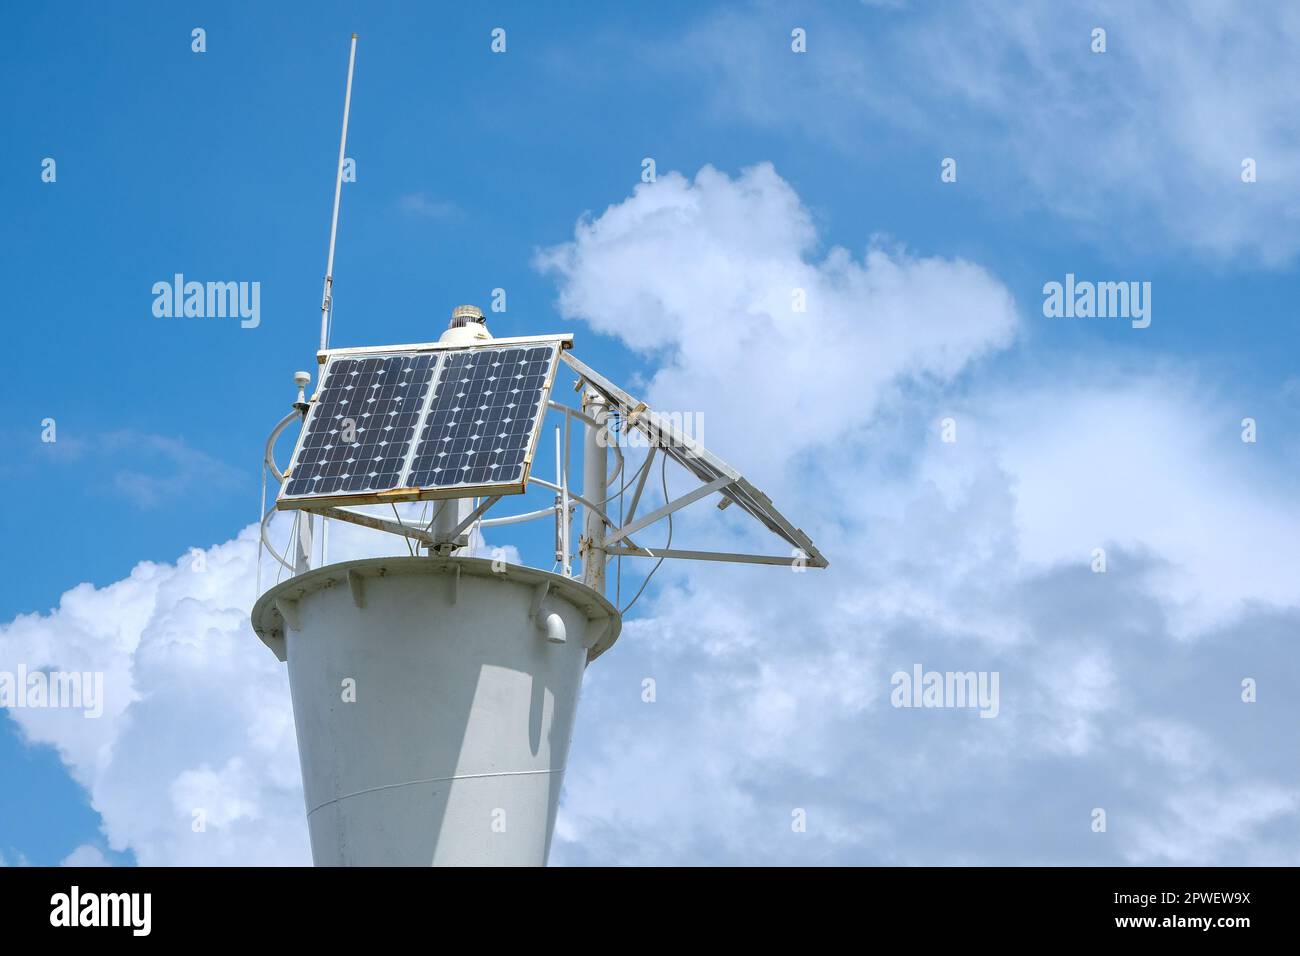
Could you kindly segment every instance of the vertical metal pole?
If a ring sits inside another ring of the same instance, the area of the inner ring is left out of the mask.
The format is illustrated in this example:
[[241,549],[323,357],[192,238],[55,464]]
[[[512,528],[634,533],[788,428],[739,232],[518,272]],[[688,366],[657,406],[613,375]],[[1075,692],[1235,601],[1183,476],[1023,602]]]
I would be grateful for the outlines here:
[[[310,571],[312,560],[313,532],[313,517],[310,512],[299,510],[294,525],[294,539],[293,562],[295,575]],[[305,388],[311,379],[307,372],[297,372],[293,378],[298,388],[297,399],[293,406],[305,423],[309,410],[309,405],[305,397]],[[269,461],[273,451],[269,441],[266,456]],[[272,441],[276,438],[273,432]]]
[[326,274],[323,289],[320,345],[321,351],[328,347],[329,318],[332,307],[332,277],[345,154],[357,36],[354,32],[351,42],[342,129],[338,161]]
[[[600,428],[585,423],[582,495],[587,501],[600,504],[606,499],[608,467],[607,433],[604,427],[608,411],[604,398],[590,388],[583,393],[583,412],[600,424]],[[582,563],[582,582],[603,595],[605,591],[606,552],[604,548],[605,530],[603,518],[590,507],[584,507],[584,529],[580,544]]]
[[563,473],[561,457],[561,446],[560,429],[557,425],[554,432],[555,440],[555,463],[556,467],[555,484],[557,489],[555,497],[555,511],[556,515],[555,530],[555,555],[556,563],[562,567],[563,555],[563,520],[562,516],[563,500]]
[[313,517],[309,511],[299,511],[298,515],[294,566],[295,574],[301,574],[311,569],[311,558],[313,531]]
[[[439,504],[439,509],[435,515],[433,533],[440,542],[452,542],[444,548],[444,553],[451,554],[456,548],[452,533],[472,510],[471,499],[466,498],[444,499]],[[473,529],[468,529],[462,534],[469,535]]]
[[[320,340],[320,350],[328,348],[330,318],[332,313],[332,278],[344,166],[351,94],[354,70],[357,35],[353,33],[351,39],[348,72],[345,91],[345,101],[338,159],[326,272],[323,289]],[[322,518],[321,553],[322,567],[327,561],[328,519]],[[310,555],[312,528],[312,518],[308,515],[300,527],[306,534],[306,544]]]
[[569,577],[571,573],[570,552],[570,534],[571,526],[569,510],[567,454],[568,448],[567,439],[562,446],[560,429],[558,425],[555,434],[555,442],[557,466],[557,483],[560,487],[559,502],[560,507],[559,520],[560,542],[561,546],[560,569],[562,576]]

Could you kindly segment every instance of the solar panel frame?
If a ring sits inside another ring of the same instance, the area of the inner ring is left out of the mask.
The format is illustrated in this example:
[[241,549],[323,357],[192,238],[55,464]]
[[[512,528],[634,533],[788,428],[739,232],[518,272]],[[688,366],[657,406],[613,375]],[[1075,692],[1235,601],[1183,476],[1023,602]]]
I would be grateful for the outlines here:
[[[311,507],[395,503],[425,500],[520,494],[526,490],[559,363],[558,355],[572,337],[566,335],[490,341],[470,346],[422,345],[418,346],[368,347],[352,350],[336,349],[320,353],[322,368],[316,393],[312,397],[276,502],[276,510],[291,510]],[[408,484],[416,451],[421,442],[431,407],[442,384],[448,355],[472,352],[506,351],[541,347],[549,350],[547,371],[539,391],[533,427],[526,441],[523,464],[517,480],[437,486],[412,486]],[[286,494],[320,412],[322,395],[330,384],[330,376],[337,362],[352,360],[388,359],[423,354],[434,354],[435,362],[409,441],[395,487],[361,492],[339,492],[323,494]]]
[[[523,385],[524,389],[538,388],[539,404],[523,411],[533,418],[533,428],[527,431],[520,429],[517,434],[501,433],[494,437],[519,445],[523,454],[519,481],[526,481],[532,457],[536,450],[540,426],[557,369],[556,348],[540,345],[494,349],[481,348],[445,354],[421,424],[413,439],[407,462],[406,481],[418,486],[451,489],[482,486],[482,481],[473,478],[455,484],[442,482],[433,487],[420,480],[432,467],[435,458],[456,455],[478,458],[485,454],[481,448],[467,447],[470,442],[486,436],[446,435],[435,439],[435,416],[447,416],[450,425],[459,427],[462,432],[472,431],[475,424],[460,417],[458,422],[449,419],[456,413],[467,409],[447,407],[462,395],[473,400],[491,395],[495,398],[480,408],[514,408],[499,401],[511,397],[497,386],[487,387],[487,383],[499,380],[496,375],[484,376],[476,373],[492,353],[513,352],[531,352],[548,353],[543,356],[522,358],[516,378],[543,376],[536,386]],[[435,452],[435,442],[461,446],[460,450]],[[463,470],[499,467],[499,463],[494,466],[479,464],[462,466]],[[544,369],[527,370],[527,363],[547,362]],[[448,398],[448,393],[459,386],[465,386],[465,391]],[[513,422],[523,422],[523,412],[513,412]],[[450,376],[460,372],[471,373],[453,382]],[[497,479],[492,486],[514,484]],[[497,374],[508,374],[513,370],[508,367]]]
[[[355,486],[347,488],[332,487],[328,492],[310,491],[290,493],[296,475],[304,463],[304,457],[319,448],[327,450],[335,446],[319,443],[334,441],[325,430],[329,425],[320,423],[321,415],[327,413],[326,395],[330,392],[340,394],[339,408],[353,419],[359,437],[383,424],[363,421],[372,413],[360,411],[370,402],[385,402],[397,398],[395,394],[382,394],[398,385],[393,382],[372,382],[368,386],[363,378],[358,387],[379,390],[378,394],[347,396],[341,394],[355,387],[344,378],[341,382],[333,381],[341,375],[364,375],[375,378],[390,374],[383,365],[397,361],[407,365],[413,360],[426,359],[423,384],[414,384],[421,391],[386,413],[411,419],[405,425],[399,420],[394,427],[409,429],[413,439],[420,421],[428,390],[437,380],[439,357],[429,353],[393,353],[359,356],[337,355],[325,366],[318,389],[311,402],[281,490],[281,497],[290,500],[311,498],[340,497],[349,493],[367,497],[393,484],[386,482],[379,488],[355,487],[356,475],[345,478]],[[407,456],[404,450],[401,455],[388,457],[388,462],[398,464],[392,483],[402,476]],[[346,468],[348,463],[328,460],[326,455],[325,468]],[[365,448],[372,443],[367,438],[345,446]],[[337,482],[340,475],[326,475],[327,479]],[[359,366],[348,371],[341,369],[342,365]],[[404,444],[410,440],[399,437],[395,440]]]

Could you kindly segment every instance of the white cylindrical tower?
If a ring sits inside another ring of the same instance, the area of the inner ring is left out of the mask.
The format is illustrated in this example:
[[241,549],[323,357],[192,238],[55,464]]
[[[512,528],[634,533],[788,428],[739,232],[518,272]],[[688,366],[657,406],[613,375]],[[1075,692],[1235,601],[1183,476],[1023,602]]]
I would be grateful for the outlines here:
[[584,667],[615,642],[620,628],[618,612],[600,593],[576,581],[535,569],[481,559],[431,556],[377,558],[331,565],[301,574],[261,596],[251,616],[258,635],[288,666],[314,862],[318,865],[544,865],[548,854]]
[[[317,395],[304,397],[310,374],[297,373],[298,401],[268,438],[262,464],[282,488],[259,522],[258,586],[263,548],[294,576],[261,595],[251,614],[255,632],[288,668],[313,857],[317,865],[542,865],[548,856],[584,668],[614,643],[622,626],[619,612],[604,596],[607,561],[625,556],[655,560],[641,590],[665,558],[787,565],[786,555],[674,550],[654,549],[638,546],[630,535],[708,495],[723,494],[719,507],[736,504],[819,568],[827,564],[810,540],[736,470],[663,423],[647,406],[571,354],[572,334],[493,338],[482,309],[458,305],[438,343],[329,349],[334,259],[356,45],[352,36],[328,257],[323,287]],[[476,529],[552,516],[556,519],[556,559],[564,574],[455,555],[468,548]],[[342,521],[420,542],[427,556],[391,557],[327,564],[328,521]],[[676,462],[701,485],[634,520],[655,454]],[[624,452],[605,430],[611,415],[622,430],[633,428],[651,440],[624,517],[622,495],[630,483]],[[566,415],[562,441],[557,427],[554,483],[532,473],[544,417],[553,408]],[[555,507],[495,518],[483,517],[504,496],[525,494],[530,482],[556,492]],[[550,397],[560,361],[578,375],[582,413]],[[574,497],[569,480],[570,431],[576,420],[585,429],[582,492]],[[276,512],[296,511],[292,547],[283,553],[269,540],[268,525]],[[304,423],[287,468],[275,465],[274,442],[297,415]],[[440,500],[430,524],[407,525],[396,511],[397,502]],[[582,502],[581,583],[571,577],[573,497]],[[423,458],[460,455],[446,473],[415,464]],[[392,506],[396,521],[347,506]],[[613,498],[620,498],[618,527],[608,516]],[[608,473],[611,446],[619,467]],[[319,520],[320,552],[312,537]]]

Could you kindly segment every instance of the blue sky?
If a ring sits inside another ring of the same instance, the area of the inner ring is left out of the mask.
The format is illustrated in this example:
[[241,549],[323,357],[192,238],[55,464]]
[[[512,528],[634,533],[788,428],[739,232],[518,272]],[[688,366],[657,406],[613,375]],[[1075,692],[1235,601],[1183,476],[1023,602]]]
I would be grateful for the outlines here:
[[[911,630],[996,663],[1011,643],[1027,671],[1021,685],[1050,690],[1053,654],[1078,588],[1061,553],[1079,551],[1059,513],[1094,513],[1069,495],[1052,462],[1094,470],[1121,498],[1096,502],[1097,513],[1132,516],[1096,536],[1151,573],[1110,597],[1108,631],[1151,641],[1135,671],[1119,671],[1120,650],[1100,644],[1072,673],[1136,673],[1162,667],[1243,677],[1218,651],[1249,649],[1259,669],[1294,674],[1295,547],[1278,544],[1296,524],[1300,151],[1288,44],[1300,31],[1285,5],[1259,5],[1248,22],[1221,5],[499,4],[464,12],[427,4],[60,4],[11,11],[1,85],[4,278],[9,301],[0,426],[0,624],[25,616],[47,650],[62,640],[61,596],[84,583],[104,589],[145,561],[172,566],[192,548],[218,549],[255,519],[267,430],[292,400],[292,372],[313,367],[348,36],[360,33],[348,152],[358,181],[344,185],[335,285],[335,346],[432,340],[461,301],[488,305],[492,288],[506,288],[509,310],[491,321],[497,336],[573,330],[584,361],[672,406],[707,409],[710,443],[754,471],[835,566],[808,599],[862,621],[862,660],[879,660],[884,674],[865,698],[888,696],[888,674],[925,642]],[[1202,793],[1213,810],[1242,805],[1225,793],[1219,771],[1166,757],[1169,794],[1131,813],[1127,849],[1099,851],[1058,837],[1053,823],[909,850],[897,793],[866,791],[850,769],[855,708],[838,715],[814,750],[828,755],[815,766],[774,746],[740,748],[763,783],[728,783],[719,799],[731,808],[819,795],[823,818],[837,821],[800,861],[1229,861],[1269,858],[1269,828],[1296,821],[1295,763],[1279,763],[1263,741],[1243,777],[1266,797],[1226,833],[1154,823]],[[77,758],[60,730],[28,731],[0,717],[0,858],[51,865],[81,846],[99,847],[109,859],[187,860],[121,817],[121,777],[141,768]],[[694,846],[687,863],[771,859],[717,834],[700,817],[604,812],[597,797],[641,790],[634,773],[609,752],[623,736],[650,733],[597,685],[586,707],[617,725],[575,742],[573,781],[604,781],[570,798],[557,861],[659,860],[629,849],[633,833],[666,848]],[[1196,740],[1183,750],[1228,748],[1215,719],[1155,703],[1186,689],[1121,691],[1099,676],[1060,747],[1029,768],[998,757],[978,800],[917,784],[935,808],[994,804],[1027,780],[1113,777],[1119,792],[1127,770],[1090,749],[1096,736]],[[673,648],[683,608],[735,606],[719,633],[784,626],[776,606],[745,606],[758,583],[732,569],[665,575],[606,659],[629,678],[678,666],[741,691],[748,665],[705,641],[695,658]],[[779,265],[809,269],[843,386],[816,409],[847,430],[809,421],[778,353],[730,352],[772,291],[761,286]],[[261,283],[261,323],[153,316],[151,286],[172,277]],[[1044,282],[1149,281],[1154,292],[1151,328],[1118,319],[1045,319]],[[788,390],[800,432],[783,452],[758,442],[733,401],[751,389]],[[978,439],[959,470],[935,464],[932,425],[954,413]],[[897,590],[911,568],[923,581],[967,574],[1009,603],[982,607],[970,592]],[[718,276],[672,274],[674,250],[696,247]],[[664,704],[662,748],[701,714]],[[1018,554],[1016,576],[993,584],[998,541]],[[648,207],[670,196],[689,232],[677,233]],[[903,276],[895,288],[863,258],[873,248]],[[949,567],[945,553],[982,554],[990,567]],[[654,157],[661,182],[639,189],[643,158]],[[545,529],[520,539],[526,558],[545,550]],[[972,622],[1021,620],[1013,639]],[[1240,442],[1241,418],[1256,418],[1260,440]],[[807,29],[808,53],[791,52],[790,29]],[[825,663],[845,635],[823,627]],[[1258,160],[1258,182],[1242,183],[1242,157]],[[490,52],[490,30],[507,30],[507,53]],[[1091,30],[1108,28],[1106,53],[1091,52]],[[43,418],[57,420],[58,442],[40,442]],[[191,29],[206,29],[207,52],[191,52]],[[939,164],[956,157],[959,178],[944,184]],[[1162,500],[1184,509],[1142,524]],[[57,161],[57,182],[41,182],[41,159]],[[638,277],[621,288],[605,288],[601,274]],[[925,755],[934,728],[908,736]],[[204,767],[248,756],[204,753]],[[923,555],[897,545],[903,538],[930,543]],[[820,481],[821,498],[789,497]]]

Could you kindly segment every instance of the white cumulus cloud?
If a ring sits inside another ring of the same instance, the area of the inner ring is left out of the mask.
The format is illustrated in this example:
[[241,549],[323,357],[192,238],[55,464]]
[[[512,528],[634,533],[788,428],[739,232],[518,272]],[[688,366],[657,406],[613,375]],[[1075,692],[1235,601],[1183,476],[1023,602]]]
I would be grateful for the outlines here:
[[[809,214],[772,168],[761,165],[734,178],[707,168],[692,180],[670,174],[576,227],[574,239],[537,257],[560,281],[559,307],[658,361],[645,394],[654,407],[706,410],[708,442],[750,472],[832,560],[827,572],[667,565],[618,644],[589,674],[556,856],[565,862],[1188,862],[1296,861],[1300,845],[1271,838],[1293,815],[1300,773],[1278,757],[1269,722],[1297,709],[1286,694],[1287,630],[1298,618],[1300,587],[1285,558],[1300,522],[1284,476],[1240,455],[1241,441],[1188,369],[1121,368],[1102,356],[1006,382],[979,359],[1016,342],[1016,311],[1005,287],[976,264],[870,247],[861,260],[838,248],[820,255]],[[999,672],[999,716],[890,707],[890,675],[918,663],[935,670]],[[760,535],[682,513],[677,531],[704,548],[762,547]],[[1241,678],[1265,671],[1277,680],[1269,707],[1240,701]],[[791,312],[790,288],[808,290],[808,313]],[[1091,812],[1107,809],[1109,832],[1093,834]],[[1108,572],[1091,571],[1093,548],[1108,550]],[[937,425],[951,416],[958,441],[944,444]],[[1198,815],[1218,808],[1235,823],[1222,827]],[[655,680],[655,702],[642,702],[645,679]],[[1255,780],[1249,789],[1226,785],[1240,775]],[[806,833],[790,826],[802,811]]]
[[[1300,134],[1294,92],[1300,82],[1300,10],[1285,0],[1241,6],[1206,0],[1171,5],[1104,0],[1083,6],[1041,0],[996,6],[966,1],[851,16],[838,7],[807,11],[800,21],[807,31],[808,53],[797,57],[772,43],[791,29],[782,6],[763,4],[706,15],[662,53],[663,68],[698,73],[716,114],[804,135],[856,152],[897,130],[930,147],[936,180],[941,156],[958,159],[960,188],[1000,206],[1046,209],[1110,248],[1191,252],[1206,259],[1287,265],[1300,253]],[[1093,52],[1093,30],[1105,30],[1105,52]],[[1242,180],[1244,161],[1252,160],[1255,182]]]

